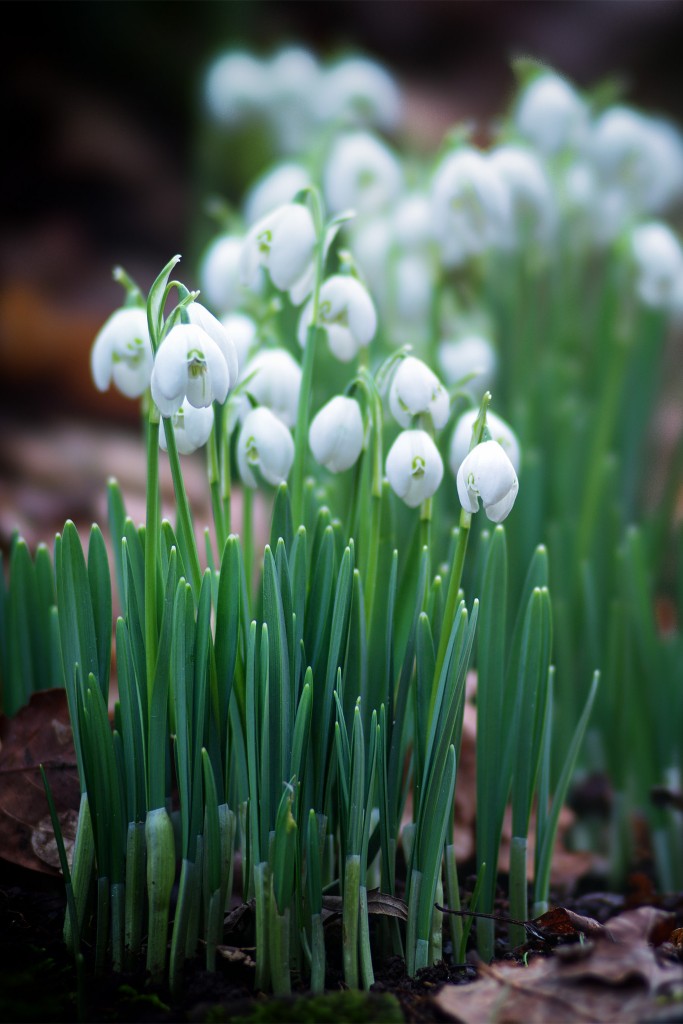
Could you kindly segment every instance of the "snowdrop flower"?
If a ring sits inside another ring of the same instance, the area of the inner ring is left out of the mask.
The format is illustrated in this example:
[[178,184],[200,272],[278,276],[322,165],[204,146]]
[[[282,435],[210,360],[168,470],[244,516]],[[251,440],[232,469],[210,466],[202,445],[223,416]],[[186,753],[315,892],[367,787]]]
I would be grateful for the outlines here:
[[301,165],[294,162],[279,163],[256,180],[248,192],[244,204],[244,217],[247,224],[252,225],[280,206],[292,202],[297,193],[311,184],[310,173]]
[[257,468],[261,477],[268,483],[275,486],[286,480],[291,468],[295,452],[294,443],[290,432],[271,410],[265,407],[259,407],[251,410],[245,418],[238,438],[236,452],[239,471],[243,482],[252,489],[259,485],[254,472]]
[[315,275],[314,258],[316,235],[312,216],[308,208],[299,204],[289,203],[279,207],[260,220],[250,229],[243,243],[240,267],[242,283],[251,287],[257,280],[260,266],[267,268],[274,286],[282,291],[288,291],[295,306],[301,304],[313,288]]
[[443,463],[439,452],[433,440],[425,430],[403,430],[395,440],[387,456],[386,463],[386,475],[390,485],[399,498],[403,500],[408,507],[414,508],[432,496],[438,488],[443,477]]
[[471,148],[465,147],[446,156],[438,166],[433,179],[431,197],[433,230],[440,247],[444,263],[448,266],[456,266],[498,244],[509,234],[511,216],[511,208],[509,192],[499,173],[485,156]]
[[194,301],[185,308],[190,323],[202,329],[220,349],[225,359],[229,373],[229,388],[233,387],[238,378],[239,367],[237,353],[233,342],[221,322],[201,303]]
[[172,328],[158,349],[151,377],[151,389],[152,397],[163,417],[170,417],[179,410],[185,397],[194,408],[208,407],[213,401],[225,402],[231,383],[230,372],[223,352],[217,343],[200,327],[194,324],[179,324]]
[[241,313],[230,313],[220,319],[221,324],[233,344],[236,353],[238,368],[242,367],[246,364],[249,352],[256,339],[257,331],[255,322],[249,317]]
[[399,202],[393,214],[393,223],[394,239],[397,245],[405,249],[417,249],[429,244],[433,238],[433,232],[430,202],[426,195],[415,193],[406,196]]
[[[247,391],[254,397],[259,404],[267,407],[288,427],[293,427],[296,422],[302,371],[300,366],[287,350],[279,348],[261,350],[247,364],[242,374],[242,380],[253,374],[246,386]],[[243,415],[249,406],[249,401],[245,395],[242,408]]]
[[342,472],[351,467],[357,460],[362,450],[364,441],[364,431],[361,411],[358,403],[355,399],[337,395],[321,408],[312,421],[309,430],[309,445],[316,461],[334,473]]
[[324,123],[331,121],[339,121],[366,126],[376,126],[385,131],[391,131],[397,127],[402,113],[402,101],[399,89],[389,72],[375,61],[361,57],[345,58],[327,70],[323,77],[317,106],[319,119]]
[[638,274],[636,288],[638,296],[646,305],[658,309],[667,308],[683,273],[683,252],[680,243],[671,229],[662,222],[647,222],[634,229],[631,238],[632,251]]
[[499,147],[490,153],[489,160],[507,185],[510,193],[514,220],[507,241],[511,249],[524,241],[527,232],[535,242],[547,243],[551,240],[556,224],[556,208],[550,180],[542,164],[534,152],[520,146],[507,145]]
[[239,268],[243,241],[241,237],[229,234],[221,234],[210,243],[201,259],[198,272],[200,289],[203,297],[211,307],[221,313],[226,313],[236,307],[242,299],[244,293],[240,280]]
[[518,491],[518,480],[512,463],[499,443],[492,440],[483,442],[475,447],[465,458],[459,468],[457,476],[457,487],[459,499],[464,510],[472,514],[478,511],[480,497],[488,519],[496,524],[502,522],[511,511]]
[[351,248],[358,267],[362,269],[364,280],[381,307],[386,304],[389,291],[387,277],[387,270],[393,238],[393,229],[389,216],[381,215],[360,222],[352,221],[349,226],[351,237]]
[[535,77],[522,91],[516,108],[515,119],[518,131],[544,155],[554,155],[565,149],[580,147],[585,140],[589,121],[588,107],[577,91],[565,80],[554,72],[547,72]]
[[326,161],[323,177],[323,190],[328,207],[335,214],[350,208],[365,215],[373,214],[389,207],[399,195],[403,185],[403,175],[400,163],[387,145],[369,133],[358,132],[340,136],[335,141]]
[[[468,455],[472,438],[472,429],[478,414],[478,409],[472,409],[462,414],[457,421],[451,440],[448,460],[450,469],[456,479],[461,465]],[[519,442],[511,428],[502,418],[487,410],[486,425],[492,440],[500,444],[513,466],[515,472],[519,472],[521,457]]]
[[448,394],[436,376],[422,360],[409,356],[401,360],[392,378],[389,393],[389,404],[391,412],[401,427],[410,427],[414,416],[430,414],[435,429],[440,429],[447,422],[450,410]]
[[445,340],[439,345],[437,356],[440,368],[446,381],[449,386],[460,384],[465,378],[473,377],[462,385],[463,389],[477,400],[481,398],[486,390],[490,389],[497,371],[497,357],[494,347],[488,339],[482,336],[473,334],[453,340]]
[[307,147],[313,130],[315,117],[313,99],[319,91],[321,73],[317,60],[311,52],[301,47],[292,46],[281,50],[272,58],[267,69],[269,93],[268,114],[280,150],[289,153],[301,152]]
[[[374,336],[377,326],[377,317],[373,302],[365,287],[354,277],[346,275],[333,275],[324,282],[320,290],[319,303],[318,325],[326,330],[330,349],[335,357],[343,362],[348,362],[356,355],[360,347],[368,345]],[[307,330],[312,321],[313,305],[312,299],[305,308],[299,322],[298,339],[301,346],[305,347]]]
[[209,112],[214,119],[230,127],[234,127],[242,121],[263,109],[267,98],[267,80],[262,62],[246,52],[234,51],[222,55],[210,66],[205,80],[204,91],[205,102]]
[[132,307],[117,310],[107,320],[96,336],[91,353],[91,371],[96,387],[101,391],[106,391],[113,380],[118,390],[131,399],[141,396],[149,385],[153,363],[153,357],[145,309]]
[[[171,417],[174,429],[174,433],[177,449],[180,454],[190,454],[206,444],[210,435],[214,421],[214,415],[213,406],[198,408],[193,407],[185,398],[182,405]],[[163,451],[167,451],[165,431],[162,425],[159,434],[159,445]]]

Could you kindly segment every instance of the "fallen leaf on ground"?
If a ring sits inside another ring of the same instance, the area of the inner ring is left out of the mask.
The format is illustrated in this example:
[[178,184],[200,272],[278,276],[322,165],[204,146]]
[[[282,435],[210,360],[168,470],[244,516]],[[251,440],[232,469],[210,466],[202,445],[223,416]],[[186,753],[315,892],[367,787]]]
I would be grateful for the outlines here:
[[47,825],[48,805],[38,765],[43,764],[51,787],[60,821],[69,827],[72,813],[78,813],[80,798],[78,773],[65,691],[61,689],[50,689],[33,694],[28,704],[12,718],[0,716],[0,857],[25,868],[52,875],[59,875],[54,856],[56,851],[50,841],[51,826]]

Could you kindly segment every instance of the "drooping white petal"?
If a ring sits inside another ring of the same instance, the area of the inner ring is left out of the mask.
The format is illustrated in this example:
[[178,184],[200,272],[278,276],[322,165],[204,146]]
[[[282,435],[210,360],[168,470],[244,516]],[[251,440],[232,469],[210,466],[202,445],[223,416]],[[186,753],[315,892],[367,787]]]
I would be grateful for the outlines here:
[[309,431],[309,444],[316,461],[334,473],[343,472],[356,462],[363,448],[364,434],[361,410],[356,400],[338,394],[323,406],[312,420]]
[[[320,293],[318,325],[326,329],[330,349],[335,357],[345,362],[353,358],[361,347],[367,345],[373,339],[377,326],[377,315],[373,302],[364,286],[357,279],[347,275],[333,275],[323,283]],[[302,348],[306,343],[306,336],[313,312],[313,305],[310,301],[305,307],[299,321],[297,336]]]
[[[448,385],[461,384],[476,400],[480,399],[484,392],[492,386],[497,370],[497,355],[490,341],[481,335],[468,335],[454,340],[446,340],[439,345],[437,355],[440,368]],[[466,378],[472,378],[463,384]]]
[[323,186],[326,202],[333,214],[352,209],[365,216],[375,214],[386,209],[399,197],[403,184],[403,174],[400,163],[397,158],[385,143],[369,133],[359,132],[341,136],[333,144],[325,165]]
[[585,141],[588,129],[589,115],[587,104],[569,82],[552,71],[537,76],[522,90],[514,117],[520,133],[542,153],[552,155],[562,150],[580,147]]
[[263,63],[249,53],[242,51],[231,51],[222,54],[212,63],[207,72],[204,87],[205,102],[209,112],[217,121],[231,127],[237,124],[264,106],[267,97],[266,80]]
[[180,407],[186,392],[187,376],[188,327],[192,333],[190,337],[195,338],[195,333],[200,334],[199,345],[203,334],[199,329],[185,325],[177,325],[169,333],[163,341],[157,352],[151,377],[151,389],[152,397],[164,417],[172,416]]
[[487,441],[478,445],[465,457],[457,473],[457,487],[459,499],[463,508],[472,514],[478,511],[478,500],[480,497],[487,516],[491,521],[500,522],[508,515],[514,503],[518,489],[518,480],[513,465],[500,444],[495,441]]
[[432,438],[423,430],[405,430],[400,433],[394,442],[387,456],[386,463],[386,475],[390,485],[396,494],[411,508],[416,507],[435,493],[439,486],[443,477],[443,463],[439,452]]
[[402,110],[402,97],[397,84],[387,69],[377,62],[365,57],[350,57],[342,59],[327,70],[323,78],[319,94],[316,98],[318,118],[326,126],[330,121],[369,126],[374,125],[386,131],[391,131],[398,125]]
[[[460,466],[468,454],[472,438],[472,430],[478,414],[478,409],[471,409],[462,414],[458,419],[450,443],[448,462],[453,475],[457,477]],[[519,472],[521,457],[519,442],[512,428],[500,417],[491,411],[487,411],[486,424],[492,440],[500,444],[511,462],[515,471]]]
[[140,397],[149,385],[152,368],[152,354],[145,309],[132,307],[117,310],[107,320],[96,336],[91,352],[91,371],[96,387],[101,391],[107,390],[113,380],[120,391],[128,397]]
[[249,317],[241,313],[231,313],[221,318],[221,323],[234,346],[237,357],[238,367],[238,375],[246,364],[250,350],[256,339],[257,331],[255,322]]
[[256,467],[264,480],[274,486],[286,480],[289,474],[294,457],[294,442],[290,432],[278,418],[268,409],[263,406],[250,410],[243,423],[237,442],[237,459],[240,476],[246,485],[252,488],[259,486],[254,471]]
[[151,379],[152,396],[163,416],[171,416],[180,408],[185,397],[195,407],[209,406],[212,401],[224,402],[229,391],[230,376],[226,360],[220,348],[203,329],[193,324],[180,324],[173,327],[162,343],[157,353]]
[[638,276],[636,286],[639,297],[646,305],[659,309],[667,309],[683,272],[683,250],[675,234],[666,224],[659,222],[650,222],[640,225],[632,232],[631,245]]
[[[177,450],[181,454],[190,454],[205,444],[209,438],[214,421],[213,405],[203,408],[195,408],[185,399],[181,407],[171,418],[172,419]],[[159,434],[159,444],[162,450],[167,451],[165,428],[162,424]]]
[[[242,374],[243,378],[251,378],[247,385],[247,389],[260,405],[268,407],[287,427],[293,427],[296,422],[302,373],[301,367],[287,350],[279,348],[261,350],[248,362]],[[249,402],[246,396],[240,413],[246,416],[249,406]]]
[[[247,285],[252,285],[257,278],[260,266],[267,269],[275,286],[282,291],[290,291],[293,303],[300,304],[312,288],[314,281],[314,253],[316,241],[315,228],[309,209],[299,204],[290,203],[279,207],[254,224],[244,240],[240,264],[241,280]],[[308,290],[302,293],[304,285]]]
[[242,237],[224,233],[213,240],[205,251],[201,259],[199,269],[199,280],[202,297],[212,308],[221,313],[225,313],[239,305],[243,293],[240,281],[240,259],[242,248]]
[[210,337],[220,349],[225,359],[229,373],[229,388],[233,388],[237,381],[239,372],[237,352],[231,338],[220,321],[200,303],[195,301],[187,307],[187,312],[190,323],[202,328]]
[[410,427],[413,417],[422,414],[431,416],[435,430],[444,426],[449,416],[450,406],[447,392],[437,377],[423,361],[411,356],[401,360],[393,376],[389,392],[389,406],[394,417],[402,427]]
[[296,194],[311,183],[310,173],[300,164],[286,161],[270,169],[255,182],[247,194],[244,205],[244,216],[247,224],[252,225],[283,204],[292,202]]
[[485,155],[470,147],[463,147],[449,154],[439,163],[433,179],[431,192],[432,224],[434,235],[439,244],[442,258],[446,265],[455,266],[500,244],[510,235],[511,205],[509,190],[502,177]]

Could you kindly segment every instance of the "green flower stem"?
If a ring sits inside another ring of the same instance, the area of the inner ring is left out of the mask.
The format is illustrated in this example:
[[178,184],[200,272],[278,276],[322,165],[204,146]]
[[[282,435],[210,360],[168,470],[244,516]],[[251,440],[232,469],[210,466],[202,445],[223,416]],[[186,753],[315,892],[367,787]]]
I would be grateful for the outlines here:
[[420,511],[420,547],[422,551],[425,547],[430,551],[432,511],[432,499],[428,498],[422,503]]
[[[414,976],[416,969],[417,920],[420,898],[422,875],[420,871],[413,869],[411,873],[408,903],[408,913],[406,929],[406,966],[407,972],[410,977]],[[426,956],[423,966],[426,966]]]
[[111,888],[109,880],[106,876],[99,876],[97,880],[97,902],[95,962],[95,973],[98,975],[103,973],[107,947],[109,943],[110,902]]
[[311,921],[311,969],[310,986],[312,993],[324,992],[325,983],[326,961],[323,923],[321,914],[312,914]]
[[135,961],[141,950],[143,926],[146,853],[144,822],[130,822],[128,826],[126,850],[125,913],[125,944],[127,969],[134,969]]
[[[220,451],[221,464],[220,469],[221,491],[221,499],[223,512],[222,519],[226,535],[230,535],[232,531],[231,484],[231,473],[230,436],[225,428]],[[222,548],[219,555],[222,557]],[[228,418],[226,414],[225,418],[226,422]]]
[[461,586],[463,570],[470,532],[471,520],[471,514],[462,508],[461,512],[453,561],[450,572],[442,625],[436,661],[434,678],[438,681],[440,676],[448,645],[449,638],[458,606],[458,594]]
[[[446,844],[444,853],[444,857],[448,906],[452,910],[461,910],[459,882],[455,848],[452,844]],[[461,953],[463,942],[463,925],[462,918],[457,914],[448,914],[454,962],[461,962]]]
[[[527,837],[513,836],[511,841],[510,858],[510,880],[509,884],[510,902],[510,916],[518,921],[526,921],[528,916],[527,875]],[[509,932],[509,941],[512,948],[523,944],[526,940],[526,930],[520,925],[510,925]]]
[[193,905],[199,902],[199,884],[200,873],[195,863],[184,857],[181,864],[181,869],[177,903],[174,918],[169,970],[169,987],[174,994],[178,992],[181,984],[183,964],[186,956],[187,937],[190,929],[190,918]]
[[[443,912],[434,907],[432,911],[431,928],[431,932],[429,944],[429,964],[435,964],[443,958]],[[440,872],[437,882],[435,897],[435,902],[443,906],[443,879]]]
[[201,572],[192,518],[181,469],[179,456],[176,444],[172,420],[164,417],[164,428],[178,514],[180,528],[183,534],[190,561],[188,568],[195,604],[198,600],[201,586]]
[[361,974],[363,986],[366,990],[370,989],[375,980],[372,962],[372,956],[370,940],[368,900],[367,888],[364,884],[359,887],[359,928],[360,936],[359,947]]
[[270,965],[268,951],[268,923],[269,919],[268,908],[269,898],[268,863],[262,861],[254,866],[255,927],[256,931],[256,960],[255,987],[256,991],[267,991],[270,979]]
[[159,468],[159,411],[151,399],[147,431],[147,480],[145,546],[144,550],[145,568],[145,655],[147,683],[148,716],[151,711],[152,693],[157,655],[158,641],[157,596],[157,565],[160,525]]
[[225,526],[224,509],[222,498],[217,439],[215,421],[207,444],[207,463],[208,477],[210,489],[212,510],[214,521],[218,554],[220,559],[224,548],[227,535]]
[[307,330],[302,367],[302,374],[295,430],[295,452],[292,473],[292,515],[295,531],[303,521],[305,464],[308,444],[309,417],[315,352],[319,331],[318,324],[321,286],[324,269],[324,229],[320,199],[316,190],[312,189],[309,194],[311,199],[311,210],[316,231],[315,278],[313,291],[311,323]]
[[72,954],[78,951],[78,935],[82,934],[94,865],[94,837],[87,792],[83,791],[81,795],[71,873],[72,886],[77,927],[75,933],[71,913],[66,915],[63,934],[65,943]]
[[147,955],[147,969],[154,983],[159,983],[163,981],[165,969],[168,938],[168,923],[171,893],[175,877],[176,856],[173,826],[169,815],[165,808],[156,808],[148,812],[145,824],[145,834],[147,849],[147,886],[149,906]]
[[252,600],[254,553],[253,528],[253,491],[245,484],[242,489],[242,533],[244,566],[248,600]]
[[116,973],[121,973],[124,966],[124,942],[125,916],[125,886],[123,882],[111,884],[110,897],[111,921],[112,970]]
[[290,938],[290,911],[288,907],[282,914],[278,913],[274,891],[271,888],[270,905],[269,943],[272,989],[275,996],[287,996],[291,994],[291,982],[289,962]]
[[359,985],[358,952],[359,912],[360,890],[360,854],[351,854],[346,857],[344,871],[343,906],[342,914],[344,979],[349,988],[357,989]]

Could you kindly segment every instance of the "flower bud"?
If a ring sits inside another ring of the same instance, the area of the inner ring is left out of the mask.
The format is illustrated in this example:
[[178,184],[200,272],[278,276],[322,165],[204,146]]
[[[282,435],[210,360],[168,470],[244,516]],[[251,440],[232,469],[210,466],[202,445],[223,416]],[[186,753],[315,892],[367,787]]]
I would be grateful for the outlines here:
[[403,430],[395,440],[387,456],[386,463],[386,475],[390,485],[396,494],[411,508],[416,507],[433,495],[440,485],[443,475],[443,463],[439,452],[433,440],[425,430]]
[[433,180],[431,198],[433,231],[441,250],[442,259],[447,266],[456,266],[494,246],[499,245],[510,233],[511,209],[509,191],[498,171],[484,155],[469,147],[464,147],[447,155],[438,166]]
[[143,394],[149,385],[153,364],[153,357],[147,322],[146,311],[142,308],[132,307],[117,310],[107,320],[96,336],[91,353],[91,370],[96,387],[101,391],[108,390],[112,379],[118,390],[128,397],[135,398]]
[[[363,285],[356,278],[346,275],[333,275],[324,282],[320,290],[318,320],[318,326],[325,328],[330,349],[337,359],[346,363],[356,355],[360,347],[368,345],[374,336],[377,326],[377,316],[371,297]],[[301,346],[305,348],[307,331],[313,314],[313,304],[311,300],[305,308],[299,322],[298,339]]]
[[448,419],[450,408],[448,394],[437,377],[423,361],[411,356],[401,360],[393,376],[389,393],[389,404],[391,412],[399,425],[406,428],[410,426],[414,416],[430,414],[435,430],[444,426]]
[[391,131],[397,127],[400,119],[402,102],[400,92],[394,80],[387,70],[375,61],[361,57],[350,57],[341,60],[327,70],[321,83],[320,93],[317,99],[317,110],[320,121],[327,125],[330,121],[339,121],[343,123],[377,127],[385,131]]
[[679,242],[672,230],[665,223],[649,222],[634,229],[631,238],[632,251],[638,274],[636,286],[637,293],[642,302],[655,309],[666,309],[670,304],[679,281],[683,274],[683,251]]
[[237,354],[234,344],[221,322],[205,307],[201,303],[194,301],[185,308],[190,323],[204,330],[220,349],[225,359],[229,372],[230,377],[229,388],[233,387],[237,381],[239,369]]
[[194,324],[179,324],[173,327],[162,343],[157,353],[151,377],[151,387],[152,397],[163,416],[168,417],[178,412],[186,396],[191,405],[197,408],[209,406],[213,401],[225,402],[230,386],[230,372],[223,351],[204,329]]
[[256,340],[257,330],[255,322],[249,317],[241,313],[231,313],[221,317],[220,322],[234,346],[237,358],[238,371],[246,365],[250,350]]
[[205,101],[208,111],[215,120],[231,127],[238,124],[262,109],[266,101],[267,91],[263,63],[248,53],[241,51],[232,51],[220,55],[209,68],[206,78],[204,89]]
[[244,204],[244,217],[247,224],[251,226],[279,207],[292,202],[299,191],[311,184],[310,174],[302,165],[292,162],[285,162],[277,165],[258,178],[247,194]]
[[479,335],[470,335],[456,339],[444,341],[439,345],[437,355],[440,368],[449,387],[460,384],[476,401],[480,400],[484,392],[490,388],[495,378],[497,367],[497,356],[494,348],[488,339]]
[[512,509],[518,490],[518,480],[513,465],[500,444],[496,441],[486,441],[476,446],[465,458],[457,473],[457,487],[459,499],[463,508],[470,513],[478,512],[480,497],[488,519],[496,524],[502,522]]
[[212,241],[204,252],[200,264],[198,274],[202,298],[214,309],[221,313],[234,309],[242,300],[243,288],[240,282],[239,269],[242,246],[242,237],[229,234],[221,234]]
[[361,411],[357,401],[339,394],[323,406],[312,420],[309,431],[309,445],[316,461],[334,473],[342,472],[351,467],[357,460],[363,448],[364,432]]
[[341,136],[334,143],[327,159],[324,172],[324,192],[326,201],[333,214],[349,209],[365,215],[375,214],[387,208],[399,195],[403,182],[401,166],[397,158],[385,144],[369,133],[360,132]]
[[575,148],[583,144],[587,135],[589,120],[588,107],[577,91],[565,80],[552,71],[533,78],[520,94],[515,116],[516,124],[521,134],[527,139],[543,154],[551,155],[568,148]]
[[[469,452],[472,436],[472,430],[479,411],[473,408],[462,414],[457,421],[452,437],[449,452],[449,467],[456,478],[459,468]],[[486,418],[486,426],[492,440],[500,444],[513,465],[515,472],[519,472],[521,457],[519,442],[515,434],[506,422],[494,413],[487,411]]]
[[316,235],[312,216],[307,207],[294,203],[288,203],[276,209],[257,222],[249,231],[243,243],[240,265],[241,278],[244,285],[251,286],[257,281],[259,268],[266,267],[273,283],[280,291],[288,291],[294,305],[300,305],[313,288],[315,275],[314,258]]
[[273,412],[265,407],[259,407],[251,410],[245,418],[238,438],[236,452],[239,471],[243,482],[252,489],[259,485],[253,470],[258,469],[261,477],[268,483],[275,487],[286,480],[291,468],[294,457],[294,442],[289,431]]
[[532,151],[521,146],[507,145],[499,147],[491,152],[489,159],[508,187],[511,198],[513,216],[508,237],[506,241],[508,248],[514,248],[529,237],[532,241],[544,244],[550,242],[556,228],[557,216],[555,200],[549,177],[537,155]]
[[[288,427],[293,427],[296,422],[302,373],[301,367],[286,349],[279,348],[261,350],[248,362],[242,374],[242,379],[254,374],[245,389],[255,398],[259,405],[266,406]],[[245,396],[242,414],[246,414],[249,404]]]
[[[180,454],[190,454],[207,443],[214,421],[214,415],[213,406],[198,408],[193,407],[185,398],[179,410],[173,414],[172,418],[177,449]],[[159,444],[162,451],[167,451],[167,445],[164,427],[162,426],[159,432]]]

